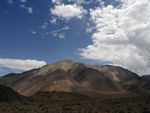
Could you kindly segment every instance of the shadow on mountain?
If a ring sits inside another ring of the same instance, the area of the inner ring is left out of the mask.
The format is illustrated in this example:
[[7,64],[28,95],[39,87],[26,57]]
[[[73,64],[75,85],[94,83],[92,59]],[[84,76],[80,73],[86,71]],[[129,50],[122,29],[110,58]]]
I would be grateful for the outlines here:
[[23,73],[17,74],[11,74],[1,77],[0,78],[0,86],[0,113],[150,113],[150,83],[147,76],[140,77],[137,74],[118,66],[104,65],[106,66],[94,66],[81,63],[75,62],[69,60],[65,60],[53,64],[49,64],[40,68],[31,70]]

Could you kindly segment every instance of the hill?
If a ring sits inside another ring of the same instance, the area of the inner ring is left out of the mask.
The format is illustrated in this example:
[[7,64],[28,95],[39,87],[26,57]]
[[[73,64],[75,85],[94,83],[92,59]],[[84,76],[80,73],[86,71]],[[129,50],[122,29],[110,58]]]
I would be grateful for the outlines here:
[[26,98],[20,95],[16,92],[10,88],[6,86],[2,85],[0,85],[0,101],[20,101],[25,99]]
[[150,97],[148,96],[137,97],[119,98],[100,98],[102,99],[96,98],[91,98],[87,96],[81,95],[76,93],[56,92],[37,92],[37,93],[31,96],[30,98],[34,99],[33,100],[27,101],[14,101],[8,102],[10,101],[0,102],[0,113],[150,113]]
[[143,75],[142,78],[147,81],[150,81],[150,75]]
[[74,62],[70,60],[65,60],[53,64],[49,64],[37,69],[34,69],[23,73],[17,74],[11,74],[1,77],[0,78],[0,84],[3,84],[10,87],[22,95],[27,96],[29,96],[33,95],[38,92],[43,91],[50,92],[54,91],[57,92],[72,92],[85,95],[96,97],[100,95],[127,95],[134,95],[149,94],[149,89],[145,87],[147,83],[143,78],[132,72],[128,70],[118,66],[107,65],[103,66],[95,66],[84,64],[85,63]]

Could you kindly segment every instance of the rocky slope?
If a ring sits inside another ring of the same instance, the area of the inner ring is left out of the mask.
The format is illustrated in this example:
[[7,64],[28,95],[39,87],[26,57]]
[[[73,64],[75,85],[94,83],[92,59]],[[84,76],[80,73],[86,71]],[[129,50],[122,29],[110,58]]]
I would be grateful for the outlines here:
[[147,81],[146,82],[143,87],[146,89],[150,90],[150,75],[144,75],[141,77],[145,80],[143,81]]
[[16,92],[10,88],[6,86],[2,85],[0,85],[0,101],[18,101],[26,99],[24,97],[20,95]]
[[150,75],[143,75],[142,78],[147,81],[150,81]]
[[0,84],[3,84],[8,86],[12,88],[19,93],[25,96],[30,96],[40,91],[45,91],[49,92],[53,91],[60,92],[74,92],[87,95],[91,95],[93,96],[102,94],[105,95],[110,94],[108,95],[117,94],[123,95],[134,94],[139,94],[148,93],[149,89],[145,87],[146,83],[144,79],[140,77],[136,74],[128,70],[121,67],[108,65],[102,66],[94,66],[76,62],[70,61],[72,60],[65,60],[53,64],[49,64],[38,69],[31,70],[20,74],[11,74],[1,77],[0,78]]

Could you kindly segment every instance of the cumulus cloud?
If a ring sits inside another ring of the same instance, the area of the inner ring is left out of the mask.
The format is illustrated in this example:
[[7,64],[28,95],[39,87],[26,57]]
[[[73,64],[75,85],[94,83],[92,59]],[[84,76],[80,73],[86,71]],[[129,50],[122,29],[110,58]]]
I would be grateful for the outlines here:
[[54,36],[52,37],[56,37],[59,33],[60,32],[63,30],[59,29],[57,30],[50,31],[52,32],[50,33]]
[[87,24],[86,32],[89,33],[93,32],[95,30],[95,26],[91,26],[89,22]]
[[[65,31],[70,29],[69,26],[66,25],[60,29],[51,31],[51,33],[53,36],[54,37],[58,36],[58,38],[63,39],[61,38],[65,38]],[[62,32],[63,32],[63,33],[62,34]]]
[[58,37],[61,39],[65,38],[65,33],[60,33]]
[[81,19],[87,11],[81,6],[79,6],[76,4],[72,4],[64,5],[66,4],[63,4],[59,5],[55,5],[55,7],[50,9],[50,10],[52,14],[57,16],[63,19],[64,19],[68,20],[75,17],[79,19]]
[[69,28],[66,24],[62,29],[63,30],[69,30]]
[[92,32],[92,28],[86,28],[86,32],[88,33]]
[[23,4],[21,4],[20,7],[23,8],[27,10],[29,14],[33,14],[33,10],[32,7],[28,7]]
[[42,67],[42,66],[46,65],[46,62],[45,61],[41,61],[26,59],[28,60],[16,59],[12,59],[0,58],[0,67],[10,68],[11,69],[24,70],[24,71],[29,70],[36,68]]
[[93,44],[89,45],[85,48],[81,49],[81,53],[80,53],[83,58],[97,60],[102,61],[106,61],[111,62],[115,64],[121,65],[139,74],[149,74],[150,72],[150,4],[149,0],[121,0],[121,5],[118,7],[114,7],[110,5],[105,6],[103,5],[94,9],[90,9],[91,20],[95,23],[96,31],[92,36]]
[[46,29],[48,25],[48,23],[46,21],[41,27],[42,29]]
[[54,18],[50,19],[50,23],[55,24],[56,24],[57,20],[57,19],[53,17]]
[[85,0],[68,0],[69,2],[73,2],[78,4],[82,4],[85,3],[83,4],[87,3]]
[[53,3],[60,4],[62,3],[61,0],[52,0]]
[[31,31],[31,32],[34,36],[37,32],[35,31]]
[[32,8],[30,7],[26,7],[28,11],[28,13],[32,14],[33,12]]

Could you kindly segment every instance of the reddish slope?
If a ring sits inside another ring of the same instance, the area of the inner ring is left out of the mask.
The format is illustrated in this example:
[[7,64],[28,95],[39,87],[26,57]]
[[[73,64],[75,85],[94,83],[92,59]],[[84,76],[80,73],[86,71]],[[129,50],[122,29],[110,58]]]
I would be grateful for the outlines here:
[[44,91],[73,92],[85,94],[96,94],[118,94],[139,93],[145,93],[149,91],[144,87],[142,87],[146,84],[144,80],[136,74],[128,70],[121,67],[112,66],[106,65],[108,66],[93,66],[81,63],[74,62],[69,60],[65,60],[65,61],[58,62],[54,64],[50,64],[38,69],[35,69],[30,71],[15,75],[15,74],[5,76],[0,78],[0,83],[4,84],[11,87],[16,91],[23,95],[28,96],[30,96],[40,91]]

